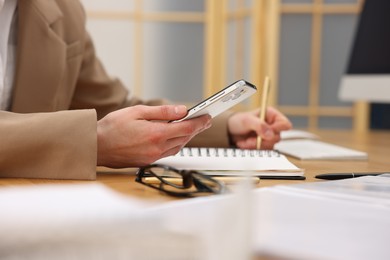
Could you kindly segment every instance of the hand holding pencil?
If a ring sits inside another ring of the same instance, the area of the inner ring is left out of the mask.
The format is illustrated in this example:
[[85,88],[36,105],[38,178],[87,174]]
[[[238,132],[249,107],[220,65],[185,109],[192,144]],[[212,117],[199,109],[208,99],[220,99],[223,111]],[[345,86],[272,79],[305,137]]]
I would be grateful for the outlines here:
[[267,101],[269,94],[270,80],[267,76],[264,81],[261,108],[250,111],[242,112],[238,112],[232,115],[228,120],[228,130],[231,143],[241,149],[273,149],[274,144],[280,140],[280,131],[291,129],[292,125],[288,118],[275,108],[271,107],[267,107]]

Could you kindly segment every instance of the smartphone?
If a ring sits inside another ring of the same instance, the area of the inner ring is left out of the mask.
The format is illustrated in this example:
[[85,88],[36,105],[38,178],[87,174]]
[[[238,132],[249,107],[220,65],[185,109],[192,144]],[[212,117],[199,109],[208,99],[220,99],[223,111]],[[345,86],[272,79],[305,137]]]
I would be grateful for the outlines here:
[[189,109],[187,114],[183,119],[175,120],[170,122],[179,122],[193,118],[198,117],[202,115],[209,114],[212,118],[227,110],[242,101],[255,93],[257,89],[254,85],[244,80],[240,80],[226,87],[220,91],[206,99]]

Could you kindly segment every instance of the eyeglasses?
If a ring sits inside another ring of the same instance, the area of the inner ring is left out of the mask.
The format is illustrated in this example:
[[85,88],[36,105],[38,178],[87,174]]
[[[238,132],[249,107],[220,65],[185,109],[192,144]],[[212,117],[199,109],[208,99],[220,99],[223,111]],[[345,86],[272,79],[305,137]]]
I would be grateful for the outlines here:
[[225,193],[226,191],[225,185],[221,182],[216,180],[209,176],[193,170],[181,170],[165,165],[157,164],[153,164],[148,166],[140,168],[137,173],[136,181],[140,183],[168,194],[169,195],[179,197],[191,197],[203,195]]

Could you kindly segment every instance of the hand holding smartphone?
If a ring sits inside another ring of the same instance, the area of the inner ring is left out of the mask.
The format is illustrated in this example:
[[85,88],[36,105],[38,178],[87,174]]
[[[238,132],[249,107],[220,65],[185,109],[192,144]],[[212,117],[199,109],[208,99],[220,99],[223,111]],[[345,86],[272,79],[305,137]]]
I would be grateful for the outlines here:
[[258,89],[252,84],[244,80],[240,80],[226,87],[220,91],[199,103],[193,107],[189,109],[187,114],[184,118],[170,122],[179,122],[193,118],[198,117],[202,115],[209,114],[212,118],[227,110],[242,101],[254,94]]

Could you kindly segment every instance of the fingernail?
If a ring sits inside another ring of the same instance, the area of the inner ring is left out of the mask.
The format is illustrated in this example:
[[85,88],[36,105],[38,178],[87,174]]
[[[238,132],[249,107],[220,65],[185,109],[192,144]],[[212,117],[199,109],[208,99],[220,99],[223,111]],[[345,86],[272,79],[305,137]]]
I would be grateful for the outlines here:
[[186,109],[187,108],[183,105],[179,105],[181,106],[175,106],[175,111],[176,115],[180,115],[183,114],[183,113]]

